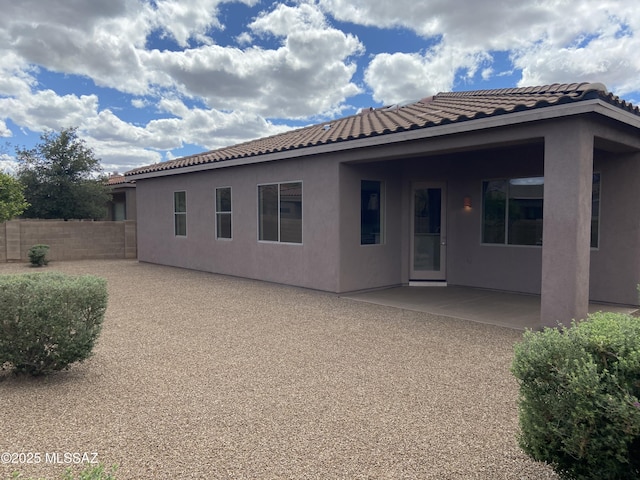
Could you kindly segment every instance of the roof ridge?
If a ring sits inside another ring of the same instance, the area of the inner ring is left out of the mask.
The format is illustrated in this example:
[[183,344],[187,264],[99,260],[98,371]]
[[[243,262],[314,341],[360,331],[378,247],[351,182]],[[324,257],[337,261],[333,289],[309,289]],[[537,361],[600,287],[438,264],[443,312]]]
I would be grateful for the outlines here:
[[258,138],[240,143],[133,169],[124,173],[128,176],[251,157],[364,138],[410,130],[444,125],[580,101],[601,100],[640,117],[640,108],[633,105],[608,92],[602,83],[581,82],[538,86],[442,93],[410,103],[395,104],[376,108],[363,108],[357,113],[351,115],[291,129],[265,137]]
[[562,84],[558,83],[538,86],[492,89],[451,92],[442,92],[435,95],[435,98],[467,97],[482,96],[526,95],[547,94],[562,94],[579,93],[583,95],[590,92],[596,91],[604,96],[609,94],[604,84],[597,82],[583,82],[579,83]]

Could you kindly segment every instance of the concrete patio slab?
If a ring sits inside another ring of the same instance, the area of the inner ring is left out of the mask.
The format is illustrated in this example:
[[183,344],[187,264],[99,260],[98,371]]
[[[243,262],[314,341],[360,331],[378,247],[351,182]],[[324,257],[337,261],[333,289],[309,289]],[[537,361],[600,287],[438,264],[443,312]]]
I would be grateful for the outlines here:
[[[342,297],[352,300],[440,315],[521,330],[537,325],[540,317],[540,296],[490,290],[459,286],[433,287],[402,286],[385,289],[351,294]],[[608,311],[623,313],[633,313],[637,308],[608,304],[590,303],[589,312]]]

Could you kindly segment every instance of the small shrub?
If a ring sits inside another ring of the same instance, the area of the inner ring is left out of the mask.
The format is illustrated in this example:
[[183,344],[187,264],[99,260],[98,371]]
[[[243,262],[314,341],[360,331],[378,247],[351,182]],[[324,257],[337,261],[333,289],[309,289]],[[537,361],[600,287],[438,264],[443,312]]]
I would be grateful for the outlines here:
[[533,459],[549,463],[562,478],[571,479],[629,480],[640,479],[640,319],[625,315],[609,313],[599,313],[590,316],[588,320],[560,329],[546,329],[540,333],[526,332],[522,343],[516,345],[512,371],[520,384],[519,417],[521,432],[519,440],[521,448]]
[[0,276],[0,364],[17,372],[40,375],[67,368],[71,364],[88,358],[100,332],[107,305],[106,280],[90,276],[74,277],[55,272],[39,273]]
[[48,253],[50,246],[42,244],[38,244],[31,247],[28,253],[29,259],[32,266],[40,267],[48,264],[48,259],[45,257]]

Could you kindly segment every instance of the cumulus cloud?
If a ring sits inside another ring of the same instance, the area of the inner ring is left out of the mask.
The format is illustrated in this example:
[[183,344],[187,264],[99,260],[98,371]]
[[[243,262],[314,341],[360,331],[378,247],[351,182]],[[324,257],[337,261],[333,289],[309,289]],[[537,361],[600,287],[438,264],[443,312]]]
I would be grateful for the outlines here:
[[451,48],[441,44],[424,54],[417,53],[411,54],[402,53],[390,54],[378,54],[370,63],[365,74],[365,80],[373,91],[373,98],[381,103],[390,104],[411,100],[415,100],[444,91],[450,90],[456,76],[461,70],[465,70],[468,77],[473,77],[477,69],[482,63],[490,61],[490,55],[479,52],[467,51]]
[[[640,57],[628,53],[640,50],[640,6],[626,0],[507,2],[478,0],[459,7],[448,0],[375,2],[368,0],[300,0],[261,3],[257,0],[66,0],[62,2],[24,0],[5,3],[0,21],[0,137],[12,135],[13,125],[36,132],[75,126],[106,164],[123,169],[170,158],[185,145],[214,148],[280,132],[289,127],[274,125],[341,114],[355,97],[369,92],[375,101],[387,104],[410,100],[469,84],[482,84],[507,71],[515,73],[521,85],[587,80],[603,82],[618,95],[640,91]],[[379,29],[409,29],[424,40],[423,46],[402,53],[378,47],[375,55],[367,56],[364,41],[348,30],[362,32],[351,24]],[[102,88],[125,99],[117,106],[105,101],[106,92],[83,94],[39,84],[43,72],[61,74]],[[254,15],[236,23],[226,42],[217,41],[230,27],[223,13],[230,2],[253,9]],[[129,117],[118,109],[123,105],[135,107]],[[495,65],[498,53],[509,65]],[[152,40],[162,38],[161,47]]]
[[[628,53],[640,50],[640,33],[633,33],[621,24],[611,24],[605,29],[577,44],[561,48],[555,48],[546,41],[515,53],[513,61],[515,67],[522,70],[522,78],[518,84],[523,85],[542,84],[553,82],[569,82],[583,80],[598,81],[604,83],[611,90],[620,95],[639,90],[640,57]],[[639,26],[633,32],[640,32]]]
[[[34,0],[10,3],[4,10],[0,24],[0,136],[11,135],[4,119],[35,132],[74,125],[104,160],[123,164],[161,160],[163,153],[189,144],[213,148],[279,132],[288,127],[276,127],[265,118],[303,118],[340,111],[348,98],[362,90],[351,80],[357,68],[351,57],[361,54],[364,48],[357,38],[331,27],[314,3],[279,5],[257,16],[237,38],[242,48],[217,46],[210,35],[225,28],[218,18],[220,6],[225,0],[158,0],[151,2],[140,0],[70,0],[60,5]],[[137,109],[148,109],[156,103],[160,117],[144,123],[124,121],[111,108],[101,108],[98,95],[59,94],[38,84],[39,69],[84,77],[96,85],[134,96],[129,102]],[[152,33],[171,39],[181,48],[172,50],[148,49],[147,40]],[[255,38],[276,38],[276,48],[265,48],[250,44]],[[203,108],[186,107],[180,97],[202,99]],[[248,6],[256,5],[257,0],[237,0]]]
[[15,174],[17,171],[17,163],[14,158],[9,155],[5,153],[0,153],[0,172],[10,174]]
[[6,123],[2,120],[0,118],[0,137],[10,137],[12,136],[12,132],[7,128]]
[[281,132],[287,128],[275,126],[258,116],[241,112],[222,112],[215,110],[196,108],[189,108],[178,98],[166,98],[157,103],[158,110],[167,114],[167,118],[152,120],[142,127],[125,122],[108,109],[100,112],[85,122],[80,133],[101,159],[103,163],[113,169],[133,168],[137,165],[160,162],[163,158],[162,151],[170,151],[181,147],[185,144],[197,144],[208,150],[247,140],[247,135],[258,137],[266,136]]
[[357,38],[327,25],[321,12],[312,5],[289,6],[279,5],[272,11],[262,15],[248,26],[254,34],[275,36],[282,42],[278,49],[266,49],[254,46],[245,49],[208,45],[182,51],[140,51],[142,62],[153,70],[152,83],[165,86],[173,83],[181,94],[203,97],[210,106],[220,109],[240,110],[271,117],[303,118],[337,109],[349,97],[362,91],[351,80],[358,66],[349,59],[363,52],[363,47]]
[[[362,25],[390,28],[409,28],[419,35],[436,42],[436,46],[425,53],[404,54],[384,53],[373,58],[367,70],[366,80],[375,97],[385,102],[397,101],[404,88],[388,85],[398,79],[399,67],[409,68],[408,75],[431,92],[453,89],[457,73],[461,71],[469,75],[479,71],[485,80],[495,73],[490,64],[491,52],[510,52],[515,69],[523,71],[519,85],[529,85],[586,80],[603,82],[622,94],[640,89],[640,62],[635,55],[628,55],[640,48],[640,8],[637,3],[617,0],[593,2],[574,2],[551,0],[535,2],[508,3],[482,0],[467,3],[464,8],[458,8],[446,0],[419,2],[411,0],[397,0],[393,2],[371,2],[367,0],[317,0],[323,11],[337,19]],[[411,83],[401,78],[400,82],[411,90]]]
[[88,119],[97,114],[98,98],[94,95],[77,96],[72,94],[60,96],[51,90],[42,90],[29,95],[17,97],[0,98],[0,111],[15,123],[34,131],[42,131],[47,129],[58,130],[73,125],[81,125]]

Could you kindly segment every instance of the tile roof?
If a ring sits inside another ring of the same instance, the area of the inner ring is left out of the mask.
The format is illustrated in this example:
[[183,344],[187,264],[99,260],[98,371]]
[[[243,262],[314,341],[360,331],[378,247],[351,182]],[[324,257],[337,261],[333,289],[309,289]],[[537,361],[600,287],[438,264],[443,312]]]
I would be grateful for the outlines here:
[[126,178],[125,175],[117,174],[113,174],[108,177],[107,181],[107,185],[109,186],[120,185],[122,184],[131,182],[131,180]]
[[460,122],[593,99],[599,99],[627,111],[640,116],[640,109],[608,92],[605,86],[599,83],[576,83],[572,84],[557,84],[533,87],[442,93],[407,104],[365,109],[358,114],[235,145],[134,169],[125,173],[126,176],[177,169],[185,167],[244,158],[369,137]]

